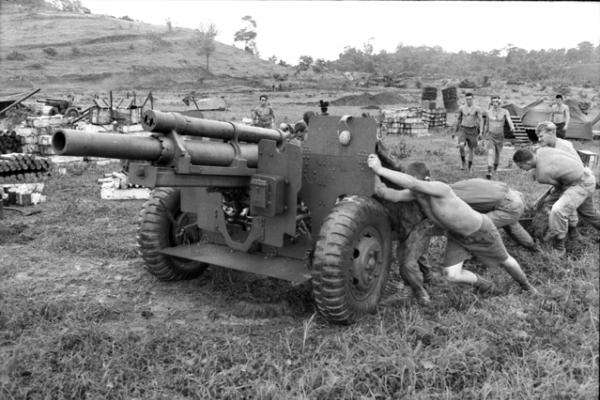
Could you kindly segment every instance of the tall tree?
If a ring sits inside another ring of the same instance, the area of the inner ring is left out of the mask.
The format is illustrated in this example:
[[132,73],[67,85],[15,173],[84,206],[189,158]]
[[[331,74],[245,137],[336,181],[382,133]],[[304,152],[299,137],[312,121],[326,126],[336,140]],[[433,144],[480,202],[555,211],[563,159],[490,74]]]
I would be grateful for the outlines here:
[[257,34],[256,30],[257,26],[256,22],[251,15],[247,15],[242,18],[243,27],[234,34],[234,43],[241,42],[243,43],[245,51],[258,56],[258,49],[257,51],[256,40]]
[[199,46],[198,49],[198,54],[206,56],[206,70],[209,71],[209,60],[210,56],[215,50],[215,38],[218,32],[214,24],[211,23],[207,26],[200,26],[198,37]]

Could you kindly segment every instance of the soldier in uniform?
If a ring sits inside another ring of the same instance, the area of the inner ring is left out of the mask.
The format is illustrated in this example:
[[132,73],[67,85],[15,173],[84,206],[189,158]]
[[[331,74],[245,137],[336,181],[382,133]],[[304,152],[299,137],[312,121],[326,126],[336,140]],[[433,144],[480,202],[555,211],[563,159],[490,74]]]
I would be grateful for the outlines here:
[[505,123],[508,123],[511,133],[514,134],[515,128],[509,113],[507,110],[500,107],[500,97],[496,95],[491,97],[491,107],[485,114],[485,121],[483,135],[486,142],[486,147],[488,155],[488,172],[486,175],[487,180],[492,178],[492,171],[496,171],[498,167],[500,159],[500,155],[503,147],[504,137],[504,129]]
[[274,124],[274,112],[268,103],[268,96],[263,94],[259,98],[260,103],[258,107],[252,110],[253,125],[256,126],[266,128],[273,128]]
[[560,194],[559,198],[552,206],[548,219],[549,228],[544,238],[545,242],[554,242],[554,248],[562,255],[565,251],[565,240],[572,215],[576,212],[588,221],[591,225],[600,231],[600,215],[595,208],[592,197],[595,189],[596,183],[595,177],[591,170],[583,165],[581,161],[564,151],[549,147],[541,147],[534,153],[526,149],[519,149],[513,156],[513,161],[522,169],[527,171],[533,170],[532,178],[540,183],[553,185],[556,192]]
[[459,152],[461,160],[461,169],[464,170],[466,166],[465,153],[465,147],[468,147],[469,152],[468,157],[468,169],[471,169],[473,160],[474,150],[477,146],[483,126],[482,110],[473,104],[473,93],[466,93],[465,96],[466,104],[459,108],[457,119],[456,132],[459,133],[458,138]]
[[550,110],[550,121],[556,125],[556,136],[561,139],[564,139],[566,136],[566,131],[568,127],[570,120],[570,114],[569,107],[563,103],[563,97],[561,94],[557,94],[555,103],[551,105]]

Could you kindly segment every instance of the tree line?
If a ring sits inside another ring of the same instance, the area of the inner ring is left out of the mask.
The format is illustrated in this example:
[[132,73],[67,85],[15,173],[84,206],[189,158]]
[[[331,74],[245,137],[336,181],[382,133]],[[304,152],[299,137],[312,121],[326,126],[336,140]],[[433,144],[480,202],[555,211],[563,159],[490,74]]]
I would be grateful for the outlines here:
[[[600,63],[600,45],[594,46],[591,42],[585,41],[580,43],[574,48],[532,50],[528,51],[510,44],[503,49],[470,52],[462,51],[455,53],[445,51],[440,47],[398,45],[394,53],[383,51],[375,53],[371,44],[367,43],[362,48],[346,47],[336,60],[324,63],[326,68],[341,71],[354,71],[387,74],[401,74],[409,76],[421,76],[444,77],[452,76],[463,77],[470,75],[479,76],[485,75],[516,80],[542,80],[560,77],[568,67]],[[306,68],[306,56],[301,56],[297,67]],[[600,80],[597,64],[595,69],[596,83]]]

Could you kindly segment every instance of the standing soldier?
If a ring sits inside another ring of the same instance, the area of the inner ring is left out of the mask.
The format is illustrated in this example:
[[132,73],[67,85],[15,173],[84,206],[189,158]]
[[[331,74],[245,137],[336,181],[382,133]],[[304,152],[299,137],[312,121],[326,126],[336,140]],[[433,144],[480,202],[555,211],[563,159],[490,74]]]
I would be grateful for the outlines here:
[[466,166],[465,159],[465,148],[467,145],[469,150],[468,159],[468,169],[470,170],[472,166],[474,149],[476,148],[483,128],[482,110],[473,104],[473,93],[465,93],[466,104],[460,107],[459,110],[457,120],[456,132],[459,133],[458,138],[459,151],[461,160],[461,169],[464,170]]
[[569,107],[563,103],[563,97],[561,94],[557,94],[555,103],[552,104],[550,108],[550,121],[556,125],[556,136],[561,139],[563,139],[566,137],[566,133],[570,120],[570,114]]
[[256,126],[266,128],[273,128],[274,124],[274,113],[272,108],[268,104],[268,96],[263,94],[259,97],[260,105],[256,108],[252,110],[253,125]]
[[514,134],[515,128],[509,113],[506,109],[500,107],[500,97],[496,95],[491,97],[491,102],[492,106],[486,113],[484,128],[483,132],[488,156],[488,172],[486,175],[487,180],[492,178],[492,170],[496,171],[498,167],[500,159],[500,154],[503,148],[504,136],[504,129],[505,123],[508,123],[511,133]]

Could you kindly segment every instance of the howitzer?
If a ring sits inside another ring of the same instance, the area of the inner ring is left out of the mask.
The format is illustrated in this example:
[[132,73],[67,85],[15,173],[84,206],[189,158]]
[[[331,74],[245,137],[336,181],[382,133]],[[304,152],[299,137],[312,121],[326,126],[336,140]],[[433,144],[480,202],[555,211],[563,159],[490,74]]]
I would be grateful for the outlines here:
[[306,139],[301,143],[292,132],[189,117],[179,114],[147,110],[141,119],[148,136],[134,136],[105,133],[88,134],[65,130],[55,132],[52,141],[56,154],[119,158],[139,161],[130,163],[130,183],[155,188],[142,210],[137,242],[148,270],[160,279],[182,279],[198,276],[210,264],[288,280],[297,284],[311,280],[313,293],[318,310],[332,322],[347,323],[376,307],[386,280],[391,256],[391,227],[385,208],[373,198],[373,175],[366,163],[367,154],[376,151],[376,122],[371,118],[320,116],[311,118]]

